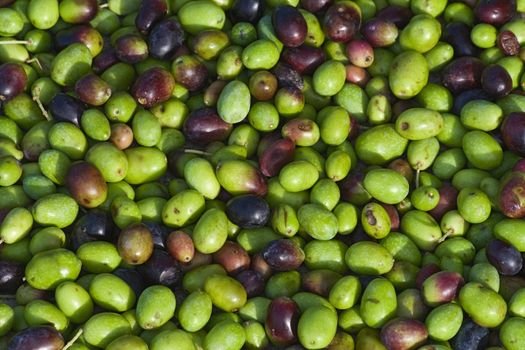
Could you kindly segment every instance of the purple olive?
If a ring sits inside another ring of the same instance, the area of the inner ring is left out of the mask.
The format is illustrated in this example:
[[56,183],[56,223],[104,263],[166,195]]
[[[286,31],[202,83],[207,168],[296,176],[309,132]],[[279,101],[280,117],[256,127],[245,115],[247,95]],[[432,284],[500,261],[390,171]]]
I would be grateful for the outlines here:
[[326,56],[323,50],[319,48],[310,47],[310,46],[303,45],[298,47],[292,48],[286,48],[283,53],[282,56],[283,61],[287,63],[296,71],[300,74],[312,74],[318,66],[322,64],[326,60]]
[[25,90],[27,82],[27,75],[25,71],[19,64],[13,63],[5,63],[0,66],[0,103],[10,99],[21,93]]
[[390,350],[408,350],[416,348],[425,343],[428,337],[428,332],[424,323],[413,319],[398,318],[388,322],[387,324],[382,327],[380,334],[381,342]]
[[324,17],[323,26],[326,35],[332,40],[336,42],[348,42],[357,34],[361,25],[361,10],[356,3],[348,1],[342,1],[336,3],[329,7]]
[[299,308],[295,301],[287,297],[278,297],[272,300],[268,308],[267,316],[265,322],[265,326],[266,332],[271,342],[277,345],[284,346],[291,345],[297,341],[297,329],[300,312]]
[[473,57],[461,57],[449,63],[443,70],[442,75],[442,84],[454,94],[458,94],[464,91],[472,89],[479,88],[481,84],[481,76],[485,65],[477,58]]
[[520,252],[513,246],[501,240],[495,239],[488,244],[486,248],[486,254],[487,258],[492,265],[495,266],[499,273],[503,275],[512,276],[519,273],[523,266],[523,259]]
[[142,0],[139,10],[135,19],[135,24],[137,28],[142,34],[147,35],[154,24],[162,18],[168,11],[168,6],[166,0]]
[[512,88],[512,79],[506,69],[499,65],[495,64],[486,67],[483,71],[481,79],[482,89],[490,95],[496,98],[505,96],[511,92]]
[[289,271],[297,269],[303,262],[305,258],[304,251],[294,242],[288,239],[280,239],[271,242],[265,247],[261,253],[264,259],[273,270],[278,271]]
[[291,6],[280,6],[273,11],[272,22],[277,36],[284,46],[291,47],[297,47],[303,44],[306,38],[307,32],[307,28],[306,21],[303,16],[299,11],[299,10]]
[[150,108],[163,102],[170,98],[175,87],[175,81],[171,73],[164,69],[157,67],[153,67],[142,73],[135,82],[131,90],[133,97],[137,100],[139,104],[146,108]]
[[497,26],[503,25],[504,24],[512,19],[516,13],[516,0],[479,0],[474,10],[474,14],[479,21]]
[[207,108],[194,111],[185,120],[183,128],[184,134],[190,142],[198,144],[206,144],[215,141],[221,141],[226,139],[229,135],[232,129],[232,125],[222,120],[214,109]]

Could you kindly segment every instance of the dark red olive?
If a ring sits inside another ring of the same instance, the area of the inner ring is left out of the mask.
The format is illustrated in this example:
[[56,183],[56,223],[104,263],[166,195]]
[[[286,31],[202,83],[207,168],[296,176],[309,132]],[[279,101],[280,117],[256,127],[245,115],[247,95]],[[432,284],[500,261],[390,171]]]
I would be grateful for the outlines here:
[[284,166],[293,160],[293,157],[295,148],[295,144],[292,140],[288,138],[284,138],[276,141],[267,147],[262,153],[259,158],[259,166],[261,171],[264,175],[269,177],[276,176]]
[[173,58],[178,49],[181,47],[185,39],[185,33],[176,17],[171,17],[161,21],[154,26],[148,36],[148,45],[150,56],[161,59],[169,59]]
[[235,242],[230,241],[226,241],[222,247],[218,251],[213,254],[213,261],[221,265],[225,269],[227,273],[234,275],[250,267],[250,257],[245,249],[239,244]]
[[24,265],[11,261],[0,261],[0,293],[5,294],[14,294],[20,285],[22,285],[24,277]]
[[80,100],[85,103],[94,106],[100,106],[104,104],[110,98],[112,93],[111,88],[108,83],[95,74],[88,74],[83,77],[76,82],[75,87],[75,92]]
[[456,272],[448,271],[440,271],[428,277],[422,284],[422,292],[425,300],[429,305],[447,303],[453,301],[456,297],[460,289],[464,282],[462,275]]
[[321,12],[327,9],[333,2],[333,0],[301,0],[300,3],[303,8],[309,12],[313,13],[320,12]]
[[172,71],[176,82],[182,85],[190,91],[196,91],[202,88],[205,84],[208,78],[208,71],[204,65],[195,58],[189,55],[184,55],[177,57],[173,63],[173,67]]
[[519,273],[523,266],[523,259],[520,252],[512,245],[501,240],[495,239],[488,244],[486,248],[486,255],[488,260],[498,271],[502,275],[512,276]]
[[103,72],[108,68],[113,65],[119,62],[115,49],[111,46],[103,49],[101,53],[94,58],[92,67],[95,73],[99,74]]
[[25,71],[19,64],[13,63],[5,63],[0,66],[0,103],[8,100],[16,96],[24,91],[26,87],[27,81],[27,75]]
[[151,257],[154,248],[153,237],[147,226],[141,223],[137,223],[128,226],[120,232],[117,245],[118,251],[124,262],[131,265],[139,265],[144,263]]
[[90,48],[98,48],[103,47],[103,39],[100,33],[94,28],[89,25],[84,24],[71,27],[60,31],[56,33],[55,38],[56,48],[60,50],[74,43],[81,43]]
[[263,198],[250,194],[233,197],[233,198],[228,201],[226,208],[226,214],[231,221],[242,228],[255,228],[264,226],[268,222],[270,215],[270,209],[268,203]]
[[237,274],[235,278],[241,283],[246,291],[248,298],[250,298],[264,294],[265,286],[265,281],[259,272],[252,270],[244,270]]
[[449,64],[443,69],[442,76],[442,84],[454,94],[458,94],[464,91],[472,89],[479,88],[481,84],[481,76],[485,65],[477,58],[473,57],[460,57]]
[[154,24],[167,14],[168,8],[166,0],[142,0],[139,10],[135,19],[135,26],[143,35],[147,35]]
[[519,54],[520,50],[520,44],[515,34],[508,30],[506,30],[499,33],[497,39],[497,45],[504,54],[508,56],[514,56]]
[[68,190],[77,202],[84,207],[89,208],[95,208],[104,202],[107,197],[107,185],[100,171],[95,166],[90,163],[82,161],[71,165],[67,173],[65,182]]
[[186,263],[190,262],[193,258],[195,254],[195,250],[193,241],[190,235],[183,231],[179,230],[178,231],[174,231],[169,234],[166,240],[166,247],[168,252],[178,261],[182,263]]
[[481,22],[488,23],[493,25],[498,26],[502,25],[511,20],[514,16],[516,12],[516,0],[479,0],[474,10],[475,15],[477,19]]
[[232,125],[222,120],[219,116],[216,111],[210,108],[203,108],[205,109],[200,109],[193,112],[188,116],[184,123],[183,130],[186,137],[190,142],[198,144],[207,144],[214,141],[223,141],[228,137],[232,129]]
[[312,74],[318,66],[322,64],[326,60],[326,56],[323,50],[319,48],[303,45],[298,47],[292,48],[287,48],[283,51],[282,58],[288,65],[300,74]]
[[498,205],[501,212],[506,216],[512,218],[521,218],[525,217],[525,173],[520,171],[513,171],[504,176],[501,180],[498,195]]
[[394,23],[399,29],[403,29],[409,22],[413,15],[409,8],[404,6],[390,5],[385,7],[378,11],[376,17],[382,20]]
[[94,19],[98,12],[99,5],[97,0],[75,0],[73,1],[75,8],[75,13],[69,13],[64,17],[61,12],[61,19],[65,21],[63,22],[76,24],[83,23],[87,23]]
[[363,184],[364,176],[364,172],[356,172],[347,176],[346,178],[339,182],[339,185],[341,193],[341,198],[345,201],[349,202],[356,205],[364,205],[371,197],[365,189]]
[[398,318],[390,321],[382,327],[380,334],[381,342],[390,350],[408,350],[416,348],[421,345],[424,344],[428,337],[428,332],[425,326],[425,324],[417,320],[402,318]]
[[67,94],[63,93],[57,93],[52,99],[49,105],[49,111],[53,116],[56,121],[63,121],[70,122],[78,126],[79,126],[82,115],[84,113],[85,107],[82,102],[71,96]]
[[388,204],[383,203],[379,203],[386,211],[389,216],[391,223],[391,231],[396,231],[399,229],[400,221],[399,214],[395,206]]
[[115,48],[117,57],[123,62],[130,64],[135,64],[142,61],[148,57],[148,48],[147,44],[139,35],[133,34],[127,34],[118,38],[115,43]]
[[265,71],[258,71],[251,76],[249,80],[249,89],[251,94],[254,98],[258,100],[263,101],[271,100],[274,96],[277,90],[278,84],[277,78],[271,72]]
[[512,79],[506,69],[501,66],[497,64],[492,64],[494,65],[487,66],[483,71],[481,79],[481,82],[483,90],[493,97],[501,97],[505,96],[511,92],[512,88]]
[[148,261],[137,268],[147,282],[154,284],[161,284],[170,287],[174,287],[181,281],[182,275],[182,271],[179,263],[164,250],[154,249],[153,253]]
[[366,69],[349,64],[345,66],[346,72],[346,81],[358,85],[359,87],[364,88],[370,79],[370,75],[367,71]]
[[64,338],[53,326],[32,326],[17,333],[11,340],[7,348],[9,350],[61,350],[64,346]]
[[525,112],[515,112],[508,115],[504,120],[501,127],[501,134],[503,141],[508,149],[516,153],[521,156],[525,156]]
[[466,24],[462,22],[453,22],[446,25],[443,32],[443,40],[449,43],[453,48],[455,57],[464,56],[477,56],[480,50],[472,43],[470,35],[471,28]]
[[361,30],[361,32],[366,40],[374,47],[385,47],[393,44],[397,38],[398,34],[398,29],[394,23],[387,20],[377,18],[373,18],[366,23]]
[[265,8],[265,0],[235,0],[230,11],[230,16],[233,22],[233,23],[244,22],[248,22],[254,24],[256,24],[263,15]]
[[326,35],[332,40],[336,42],[349,42],[358,32],[361,25],[361,11],[357,4],[349,1],[341,1],[343,2],[338,2],[329,7],[324,17],[323,26]]
[[340,273],[327,269],[317,269],[313,270],[309,270],[301,276],[302,287],[305,291],[320,295],[325,297],[329,296],[330,291],[337,281],[341,279],[342,275]]
[[306,39],[307,29],[306,21],[298,9],[291,6],[280,6],[273,11],[272,22],[277,36],[284,46],[291,47],[296,47],[302,45]]
[[296,302],[290,298],[286,297],[277,297],[272,300],[268,308],[267,316],[265,322],[266,333],[271,342],[277,345],[284,346],[291,345],[297,341],[297,329],[300,312],[299,308]]
[[421,289],[425,280],[432,275],[440,271],[440,269],[438,265],[434,263],[430,263],[430,264],[423,266],[419,271],[416,277],[416,284],[417,288]]
[[271,242],[264,248],[261,254],[264,259],[273,270],[278,271],[288,271],[297,269],[303,262],[305,257],[304,252],[298,244],[288,239],[280,239]]
[[272,72],[275,76],[277,78],[279,87],[292,87],[301,91],[304,87],[304,82],[303,78],[298,71],[294,70],[292,67],[285,63],[278,63],[272,70]]
[[175,81],[171,73],[164,69],[158,67],[154,67],[147,70],[140,75],[133,85],[131,91],[132,94],[139,104],[146,108],[152,107],[169,99],[170,98],[175,87]]
[[450,185],[443,185],[439,190],[440,197],[438,203],[436,207],[429,211],[429,214],[434,217],[435,220],[440,220],[443,215],[447,212],[455,209],[456,207],[457,198],[458,194],[458,190],[454,187]]
[[374,58],[374,53],[373,48],[367,41],[358,39],[350,41],[347,45],[346,50],[347,56],[352,64],[362,68],[366,68],[373,64]]

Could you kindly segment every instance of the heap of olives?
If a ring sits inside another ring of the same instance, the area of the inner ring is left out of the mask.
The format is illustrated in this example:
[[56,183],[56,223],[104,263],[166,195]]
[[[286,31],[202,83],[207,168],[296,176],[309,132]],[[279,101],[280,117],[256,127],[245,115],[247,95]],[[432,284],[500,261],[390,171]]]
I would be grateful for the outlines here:
[[525,70],[525,0],[85,0],[0,0],[0,350],[199,350],[281,349],[378,350],[525,350]]

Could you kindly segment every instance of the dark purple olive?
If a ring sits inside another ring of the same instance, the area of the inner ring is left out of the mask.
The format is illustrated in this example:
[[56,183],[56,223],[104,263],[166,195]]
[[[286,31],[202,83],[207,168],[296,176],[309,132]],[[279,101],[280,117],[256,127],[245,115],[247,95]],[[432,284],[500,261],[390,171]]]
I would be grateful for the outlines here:
[[249,89],[251,94],[254,98],[258,100],[263,101],[271,100],[274,96],[277,90],[278,85],[278,81],[274,74],[270,72],[266,71],[258,71],[251,76],[249,80]]
[[342,275],[340,273],[327,269],[317,269],[313,270],[309,270],[301,276],[302,287],[305,291],[309,292],[326,297],[330,296],[329,295],[330,291],[337,281],[341,279]]
[[498,34],[497,41],[497,45],[500,50],[507,56],[514,56],[519,54],[520,50],[520,44],[516,36],[513,32],[508,30],[504,30]]
[[486,254],[487,258],[492,265],[495,266],[498,271],[501,275],[513,276],[519,273],[523,266],[523,260],[521,255],[519,251],[513,246],[501,240],[495,239],[488,244],[486,248]]
[[140,295],[145,288],[147,287],[141,274],[132,268],[125,268],[119,267],[112,272],[112,274],[120,278],[128,284],[132,289],[136,295]]
[[452,112],[457,115],[460,115],[462,108],[469,102],[473,100],[493,100],[492,96],[482,89],[474,89],[470,90],[467,90],[460,93],[455,97],[453,105]]
[[226,241],[222,247],[218,251],[213,254],[213,261],[221,265],[225,269],[228,274],[234,275],[250,267],[250,257],[245,249],[239,244],[235,242],[230,241]]
[[253,24],[257,23],[264,13],[265,7],[265,0],[236,0],[230,10],[230,16],[233,22],[233,23],[244,22],[248,22]]
[[82,206],[88,208],[93,208],[97,207],[105,201],[107,197],[107,185],[100,171],[93,164],[83,161],[81,161],[70,166],[66,177],[65,184],[72,197]]
[[99,74],[103,72],[108,68],[113,65],[119,62],[115,49],[112,47],[108,47],[103,49],[101,53],[94,58],[92,67],[95,73]]
[[488,23],[497,26],[503,25],[504,24],[512,19],[516,13],[516,0],[479,0],[475,8],[474,9],[474,13],[477,19],[481,22]]
[[415,280],[417,288],[421,289],[425,280],[432,275],[440,271],[440,269],[438,265],[434,263],[429,264],[422,267],[421,268],[418,273]]
[[0,103],[8,100],[16,96],[24,91],[26,87],[27,81],[27,75],[25,71],[19,64],[13,63],[5,63],[0,66]]
[[349,174],[346,178],[339,182],[339,185],[341,193],[341,198],[345,201],[349,202],[356,205],[363,205],[368,202],[371,197],[365,189],[363,183],[364,177],[364,173],[360,172],[354,172],[356,173]]
[[283,63],[278,63],[272,70],[272,72],[275,76],[277,78],[279,87],[292,87],[301,90],[304,88],[304,82],[303,78],[300,73],[295,70],[287,64]]
[[231,221],[242,228],[255,228],[264,226],[268,221],[270,214],[270,209],[268,203],[263,198],[250,194],[233,197],[234,198],[228,201],[226,208],[226,214]]
[[525,217],[525,197],[524,199],[525,191],[525,173],[520,171],[513,171],[504,176],[501,180],[498,195],[498,206],[500,211],[506,216],[512,218],[521,218]]
[[248,269],[241,272],[237,274],[235,278],[241,283],[246,291],[248,298],[253,298],[251,297],[259,296],[263,294],[265,289],[265,281],[259,272],[252,270]]
[[470,35],[471,28],[466,24],[462,22],[453,22],[446,25],[443,32],[443,40],[449,43],[453,48],[455,57],[466,56],[477,56],[480,50],[472,43]]
[[146,281],[152,284],[161,284],[170,287],[174,287],[181,281],[182,275],[182,271],[179,263],[173,258],[166,251],[158,249],[154,249],[153,253],[147,262],[137,267],[138,272],[143,276]]
[[166,248],[170,255],[174,257],[178,261],[182,263],[186,263],[190,262],[193,258],[195,254],[195,249],[193,241],[190,235],[185,232],[181,230],[177,230],[170,233],[166,240]]
[[293,160],[293,157],[295,148],[295,144],[292,140],[288,138],[283,138],[285,139],[280,139],[274,142],[265,149],[262,153],[259,158],[259,167],[263,175],[270,177],[278,175],[281,169],[287,164]]
[[82,115],[84,113],[85,107],[82,102],[71,96],[67,94],[63,93],[57,93],[52,99],[49,105],[49,111],[53,116],[56,121],[63,121],[70,122],[78,126],[79,126]]
[[166,0],[142,0],[139,10],[135,19],[135,26],[143,35],[147,35],[154,24],[167,14],[168,8]]
[[61,350],[64,346],[64,338],[53,326],[34,326],[25,329],[16,334],[11,340],[8,345],[8,350]]
[[270,242],[261,253],[263,258],[274,271],[289,271],[297,269],[303,262],[305,257],[304,252],[298,244],[288,239],[281,239]]
[[456,95],[464,91],[472,89],[479,88],[481,84],[481,76],[485,65],[477,58],[473,57],[461,57],[449,63],[443,70],[442,75],[442,81],[443,85]]
[[504,143],[508,149],[516,153],[521,156],[525,156],[525,112],[515,112],[508,115],[504,120],[501,127],[501,135]]
[[462,350],[477,350],[486,349],[488,341],[489,335],[489,330],[475,323],[471,320],[467,319],[462,325],[455,337],[450,340],[450,344],[453,349]]
[[154,26],[148,36],[148,45],[150,56],[161,59],[169,59],[173,58],[178,49],[181,47],[185,39],[185,33],[178,20],[174,17],[168,18],[161,21]]
[[78,233],[84,234],[96,240],[101,240],[112,241],[115,237],[114,223],[112,221],[109,215],[104,210],[97,209],[90,210],[84,215],[78,219],[73,228],[72,236]]
[[147,226],[151,233],[153,238],[154,247],[163,249],[166,248],[165,241],[167,237],[171,231],[171,229],[159,223],[151,221],[143,221],[142,223]]
[[361,32],[366,40],[374,47],[385,47],[393,44],[396,40],[398,36],[398,29],[394,23],[384,19],[374,18],[369,21],[365,24],[361,30]]
[[277,36],[284,46],[291,47],[297,47],[303,44],[306,38],[307,32],[307,26],[306,21],[303,16],[299,11],[299,10],[291,6],[279,6],[273,13],[272,20],[273,26]]
[[148,46],[146,42],[139,35],[133,34],[127,34],[118,38],[115,43],[115,51],[118,58],[123,62],[130,64],[135,64],[142,61],[148,57]]
[[196,91],[204,87],[208,78],[208,71],[206,67],[200,62],[195,58],[189,55],[183,55],[178,57],[177,57],[173,63],[172,71],[176,82],[182,85],[190,91]]
[[447,212],[455,209],[457,205],[457,197],[459,192],[456,188],[450,185],[443,185],[439,190],[439,195],[440,195],[438,203],[433,209],[429,211],[429,214],[435,218],[433,219],[440,220],[443,215]]
[[14,294],[19,287],[23,283],[24,273],[24,265],[11,261],[0,261],[0,293],[5,294]]
[[326,10],[333,2],[333,0],[300,0],[300,5],[306,10],[311,13],[322,12]]
[[290,298],[286,297],[277,297],[272,300],[268,308],[267,316],[265,322],[265,327],[266,333],[271,342],[277,345],[284,346],[291,345],[297,341],[297,329],[300,312],[299,308],[296,302]]
[[425,326],[425,324],[417,320],[402,318],[398,318],[390,321],[382,327],[380,334],[381,342],[390,350],[408,350],[416,348],[425,343],[428,337],[428,332]]
[[99,5],[97,0],[74,0],[69,3],[69,11],[60,11],[60,16],[63,21],[67,23],[78,24],[83,23],[87,23],[94,19],[98,12]]
[[74,43],[81,43],[88,47],[92,52],[98,52],[102,48],[104,43],[101,34],[94,28],[89,25],[77,25],[57,32],[55,36],[55,40],[56,48],[60,50]]
[[324,17],[323,26],[324,31],[330,39],[336,42],[349,42],[358,32],[361,25],[361,11],[357,4],[349,1],[344,1],[336,3],[329,7]]
[[170,98],[175,87],[175,81],[171,73],[164,69],[159,67],[154,67],[147,70],[140,75],[132,86],[131,92],[133,96],[139,104],[146,108],[150,108],[169,99]]
[[393,231],[397,231],[399,228],[400,224],[400,220],[399,213],[395,206],[393,205],[383,203],[379,203],[385,210],[390,218],[391,226],[390,230]]
[[283,61],[287,63],[290,67],[300,74],[312,74],[318,66],[322,64],[326,59],[326,55],[322,49],[303,45],[298,47],[292,48],[286,48],[283,53],[282,56]]
[[131,265],[139,265],[145,263],[152,255],[154,247],[152,235],[148,227],[141,223],[137,223],[128,226],[120,232],[117,245],[118,251],[124,262]]
[[481,82],[483,90],[490,95],[496,98],[505,96],[511,92],[512,88],[512,79],[506,69],[501,66],[497,64],[493,64],[486,67],[483,71],[481,79]]
[[346,49],[347,56],[352,64],[362,68],[366,68],[373,64],[374,58],[374,53],[373,48],[367,41],[358,39],[351,41],[347,44]]
[[112,93],[111,88],[108,83],[95,74],[89,74],[79,79],[75,85],[75,91],[79,99],[83,102],[90,105],[95,106],[100,106],[104,104],[110,97]]
[[210,108],[205,108],[194,111],[190,114],[185,121],[183,127],[184,134],[190,142],[198,144],[207,144],[214,141],[223,141],[228,137],[232,129],[232,125],[222,120],[219,116],[216,111]]
[[429,306],[433,306],[453,301],[456,297],[460,289],[464,282],[462,275],[456,272],[448,271],[440,271],[428,277],[422,284],[422,293],[425,301]]
[[404,6],[393,5],[389,5],[378,11],[376,15],[377,18],[386,21],[394,23],[399,29],[403,29],[409,22],[413,15],[409,8]]

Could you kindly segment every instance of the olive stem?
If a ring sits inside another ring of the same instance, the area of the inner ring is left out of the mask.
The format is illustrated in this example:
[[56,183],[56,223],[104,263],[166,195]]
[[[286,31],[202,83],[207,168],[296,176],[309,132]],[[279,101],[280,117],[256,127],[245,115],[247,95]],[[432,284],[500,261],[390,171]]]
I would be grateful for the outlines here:
[[31,43],[29,40],[7,40],[3,41],[0,41],[0,45],[9,45],[20,44],[27,45]]
[[451,231],[447,231],[438,241],[438,243],[442,243],[445,240],[450,236],[451,236],[452,232]]
[[109,6],[109,4],[107,3],[106,3],[99,5],[100,10],[101,9],[110,7]]
[[415,187],[417,188],[419,187],[420,177],[420,170],[418,170],[420,169],[416,170],[415,181]]
[[49,114],[45,109],[39,97],[40,93],[40,89],[39,88],[35,88],[34,90],[34,94],[33,99],[37,104],[47,121],[53,120],[52,119]]
[[80,328],[73,338],[61,349],[64,350],[65,350],[72,346],[76,341],[82,334],[84,329]]
[[205,155],[209,156],[213,155],[211,153],[199,150],[191,149],[185,149],[184,151],[185,153],[189,153],[201,155]]
[[43,70],[43,67],[41,63],[38,58],[34,57],[34,58],[29,59],[25,62],[29,64],[35,62],[36,62],[36,63],[41,70]]

